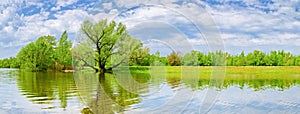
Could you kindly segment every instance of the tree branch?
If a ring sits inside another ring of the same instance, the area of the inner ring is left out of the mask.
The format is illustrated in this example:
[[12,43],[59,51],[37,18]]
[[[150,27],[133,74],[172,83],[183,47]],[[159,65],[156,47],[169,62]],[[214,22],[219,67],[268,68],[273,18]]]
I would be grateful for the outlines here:
[[112,70],[112,69],[117,67],[123,63],[125,63],[123,62],[127,59],[125,58],[120,61],[122,62],[120,62],[117,64],[116,64],[106,70]]
[[101,36],[97,38],[97,42],[98,44],[104,35],[104,30],[102,30],[102,35]]
[[87,63],[84,59],[77,56],[74,56],[74,57],[79,59],[80,60],[84,62],[85,63],[81,66],[87,66],[97,71],[98,73],[99,69],[94,66]]
[[82,30],[86,36],[96,44],[97,43],[91,36],[85,29],[82,29]]

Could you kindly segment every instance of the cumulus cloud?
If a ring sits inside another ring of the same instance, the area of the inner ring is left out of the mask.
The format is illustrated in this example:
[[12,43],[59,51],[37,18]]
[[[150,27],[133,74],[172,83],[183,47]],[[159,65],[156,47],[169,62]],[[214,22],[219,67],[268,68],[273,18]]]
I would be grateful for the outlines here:
[[[89,19],[95,22],[101,19],[105,18],[126,24],[127,28],[132,30],[140,24],[147,22],[161,22],[168,26],[177,30],[177,33],[173,33],[173,37],[178,33],[189,39],[187,40],[194,45],[206,45],[207,42],[213,40],[217,42],[223,42],[228,47],[254,47],[260,45],[273,45],[273,47],[284,46],[289,46],[291,50],[295,49],[295,46],[299,46],[300,37],[300,13],[299,8],[300,2],[294,1],[286,1],[278,0],[267,2],[262,2],[254,0],[229,1],[217,0],[213,2],[209,1],[181,2],[174,0],[124,1],[125,0],[116,0],[108,2],[78,3],[78,0],[58,0],[53,7],[46,8],[47,4],[43,2],[28,1],[24,4],[22,2],[9,4],[4,1],[0,3],[0,48],[7,47],[25,46],[29,41],[34,41],[37,37],[45,35],[53,35],[58,37],[64,29],[74,35],[80,29],[80,25],[83,20]],[[19,12],[22,10],[31,6],[41,9],[29,15]],[[64,8],[69,6],[76,7],[84,7],[76,9]],[[156,4],[153,6],[145,6],[145,4]],[[223,39],[216,40],[215,37],[219,37]],[[148,26],[157,26],[155,23]],[[195,24],[201,27],[195,28]],[[23,4],[25,6],[19,7]]]
[[295,14],[300,14],[296,10],[295,2],[291,1],[284,1],[284,3],[281,1],[276,1],[273,3],[265,3],[250,1],[241,1],[247,6],[239,5],[235,5],[221,1],[218,1],[224,4],[222,5],[211,5],[211,13],[216,22],[219,27],[223,37],[227,45],[231,46],[231,43],[237,44],[241,46],[270,45],[297,45],[292,40],[299,39],[300,34],[299,32],[300,28],[299,24],[299,20],[295,19],[300,16]]
[[116,20],[122,22],[127,25],[128,25],[129,28],[134,27],[134,25],[145,22],[154,21],[158,21],[166,23],[174,23],[179,21],[182,23],[184,19],[179,19],[183,17],[181,17],[177,14],[173,12],[168,9],[161,7],[150,7],[144,6],[146,7],[141,7],[137,9],[130,10],[125,12],[121,12],[120,16],[116,18]]
[[[12,46],[26,45],[25,44],[29,42],[27,41],[32,41],[38,37],[40,36],[47,35],[53,35],[58,37],[63,31],[63,30],[67,30],[70,33],[75,33],[79,30],[81,22],[90,16],[87,12],[80,10],[70,10],[62,11],[56,14],[54,14],[55,19],[50,19],[48,18],[50,13],[45,11],[32,15],[28,16],[24,16],[23,14],[19,15],[16,13],[16,8],[8,7],[7,6],[7,10],[0,14],[2,15],[6,18],[1,18],[1,32],[0,30],[1,37],[0,37],[2,44],[7,44],[5,45],[1,45],[5,47]],[[23,41],[25,42],[20,42]]]
[[104,3],[102,4],[105,9],[111,9],[112,7],[112,2],[108,2],[110,3]]
[[78,0],[57,0],[56,6],[60,7],[61,6],[62,7],[76,3]]

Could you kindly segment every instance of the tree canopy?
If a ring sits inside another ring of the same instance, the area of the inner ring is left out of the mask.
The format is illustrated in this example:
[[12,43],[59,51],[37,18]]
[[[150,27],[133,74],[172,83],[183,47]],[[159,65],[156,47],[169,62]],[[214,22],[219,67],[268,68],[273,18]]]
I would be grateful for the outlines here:
[[72,64],[72,58],[70,50],[72,45],[71,41],[67,41],[67,32],[65,31],[57,42],[55,37],[53,36],[42,36],[38,38],[35,42],[32,42],[28,44],[20,50],[16,57],[17,58],[12,58],[11,63],[13,64],[9,65],[12,67],[19,68],[32,71],[44,71],[49,69],[53,69],[60,70],[66,69],[66,66],[71,66]]
[[[131,37],[126,30],[126,26],[121,23],[117,24],[115,21],[109,22],[109,24],[107,20],[101,20],[95,24],[88,20],[82,23],[81,27],[81,31],[83,35],[80,40],[79,44],[74,47],[73,54],[78,64],[82,64],[79,66],[87,66],[93,68],[97,72],[106,72],[122,64],[123,63],[128,62],[129,56],[135,50],[142,47],[142,43],[138,40]],[[115,59],[112,62],[111,59]]]
[[30,43],[23,48],[21,50],[18,54],[17,57],[20,62],[20,68],[34,71],[47,70],[47,68],[51,66],[54,62],[54,60],[52,59],[54,51],[53,49],[55,38],[52,36],[43,36],[39,38],[37,38],[39,39],[35,42]]
[[64,31],[57,43],[57,45],[55,51],[55,57],[56,65],[55,63],[56,68],[64,70],[66,69],[70,69],[70,67],[72,64],[72,54],[70,50],[72,46],[72,42],[70,41],[68,41],[68,36],[66,31]]

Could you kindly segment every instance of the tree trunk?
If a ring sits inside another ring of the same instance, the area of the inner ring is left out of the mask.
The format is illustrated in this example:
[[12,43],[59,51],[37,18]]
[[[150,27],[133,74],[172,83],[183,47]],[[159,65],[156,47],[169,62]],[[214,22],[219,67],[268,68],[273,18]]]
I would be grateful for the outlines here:
[[106,69],[100,69],[100,72],[99,77],[104,77],[105,75]]
[[105,73],[106,71],[106,69],[101,68],[100,71],[100,73]]
[[[99,79],[104,79],[105,77],[105,73],[100,72],[99,75]],[[101,81],[100,80],[100,82],[101,82]]]

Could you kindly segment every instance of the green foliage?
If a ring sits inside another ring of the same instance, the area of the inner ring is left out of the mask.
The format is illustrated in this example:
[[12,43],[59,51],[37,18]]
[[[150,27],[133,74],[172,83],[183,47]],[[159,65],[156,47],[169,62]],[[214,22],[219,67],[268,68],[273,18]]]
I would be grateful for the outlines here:
[[[284,52],[283,50],[277,51],[272,51],[269,53],[265,53],[261,51],[257,50],[255,50],[251,52],[246,55],[243,50],[239,55],[230,55],[229,53],[220,51],[205,53],[207,54],[197,51],[194,50],[189,53],[187,53],[182,57],[181,58],[182,65],[187,66],[193,66],[197,65],[202,66],[220,66],[224,65],[231,66],[299,66],[300,64],[300,56],[297,56],[293,55],[289,52]],[[173,51],[168,57],[168,64],[172,66],[174,65],[174,58],[177,58],[176,57],[174,53]],[[171,57],[170,55],[175,56],[175,57]]]
[[67,41],[67,35],[66,30],[62,35],[57,44],[56,39],[54,36],[42,36],[38,38],[35,42],[32,42],[28,44],[20,50],[16,57],[17,58],[11,58],[0,60],[0,67],[5,68],[19,68],[31,71],[44,71],[55,66],[56,68],[56,64],[63,66],[61,69],[65,69],[66,67],[64,66],[68,65],[71,66],[72,62],[72,58],[70,50],[72,43],[69,41]]
[[55,65],[56,69],[63,70],[67,69],[67,66],[71,66],[72,64],[72,54],[71,52],[72,42],[67,40],[68,38],[67,32],[65,30],[58,41],[57,45],[55,49],[55,59],[56,63]]
[[55,43],[55,37],[51,36],[43,36],[39,38],[38,39],[38,40],[27,45],[23,48],[21,50],[18,54],[17,57],[18,61],[20,61],[20,67],[21,69],[25,69],[33,71],[38,71],[47,70],[47,68],[54,64],[53,53],[54,51],[53,46]]
[[216,66],[220,66],[227,65],[225,64],[226,60],[225,61],[227,53],[220,51],[216,51],[215,53],[211,53],[212,55],[212,65]]
[[[127,56],[133,53],[139,54],[138,53],[140,52],[133,52],[136,51],[140,51],[138,50],[141,46],[142,48],[142,43],[139,41],[131,37],[126,30],[126,26],[121,23],[117,24],[114,20],[108,24],[107,20],[102,20],[94,24],[91,22],[87,20],[88,21],[84,21],[81,27],[81,32],[83,33],[82,42],[78,45],[77,50],[78,51],[75,50],[77,63],[81,66],[87,66],[93,68],[97,73],[98,71],[105,72],[124,63],[128,62],[129,57]],[[90,49],[95,50],[95,54],[88,53],[90,54],[88,55],[78,55],[76,54],[80,54],[79,50],[87,50],[79,47],[85,47],[79,45],[85,45]],[[94,58],[95,63],[94,65],[94,62],[88,62],[90,58]],[[90,56],[91,55],[95,55],[92,57],[84,57],[86,56]],[[140,60],[138,61],[134,61],[136,62],[140,62]]]
[[[297,64],[298,62],[297,56],[293,55],[289,52],[284,52],[283,50],[279,51],[272,51],[269,53],[265,53],[261,51],[257,50],[252,51],[254,52],[249,53],[246,55],[245,56],[243,51],[240,55],[232,56],[232,58],[231,59],[227,58],[227,64],[229,66],[297,66],[300,64]],[[232,63],[228,63],[228,62],[230,62]]]
[[[21,71],[17,73],[18,75],[17,82],[19,89],[24,92],[23,95],[29,99],[29,101],[35,104],[51,104],[53,100],[61,102],[57,104],[54,104],[58,106],[56,107],[66,108],[68,103],[67,104],[67,100],[68,96],[73,96],[72,93],[66,91],[74,91],[78,90],[72,87],[76,86],[75,83],[73,74],[67,73],[47,72],[48,73],[42,72],[31,72]],[[41,99],[35,99],[37,98],[44,98],[45,101],[41,103]]]
[[150,53],[150,49],[146,47],[147,48],[140,48],[132,52],[131,56],[130,57],[129,65],[132,66],[149,66],[150,64],[150,58],[151,60],[150,56],[149,51]]
[[186,53],[182,58],[181,60],[183,65],[186,66],[198,66],[198,56],[199,52],[194,50],[189,53]]
[[10,59],[9,57],[10,64],[10,68],[19,68],[20,66],[19,61],[16,59],[18,58],[12,57]]
[[210,66],[211,64],[211,57],[208,56],[210,55],[204,55],[203,53],[199,52],[198,55],[198,64],[201,66]]
[[160,52],[159,51],[155,52],[157,53],[151,54],[148,56],[150,65],[155,66],[164,66],[168,65],[167,60],[167,58],[165,57],[160,56]]
[[2,60],[0,60],[0,68],[19,68],[20,66],[20,65],[16,58],[14,57],[9,57],[11,58],[6,58]]
[[169,56],[168,54],[167,60],[169,65],[172,66],[177,66],[181,65],[180,61],[180,57],[179,53],[173,51]]

